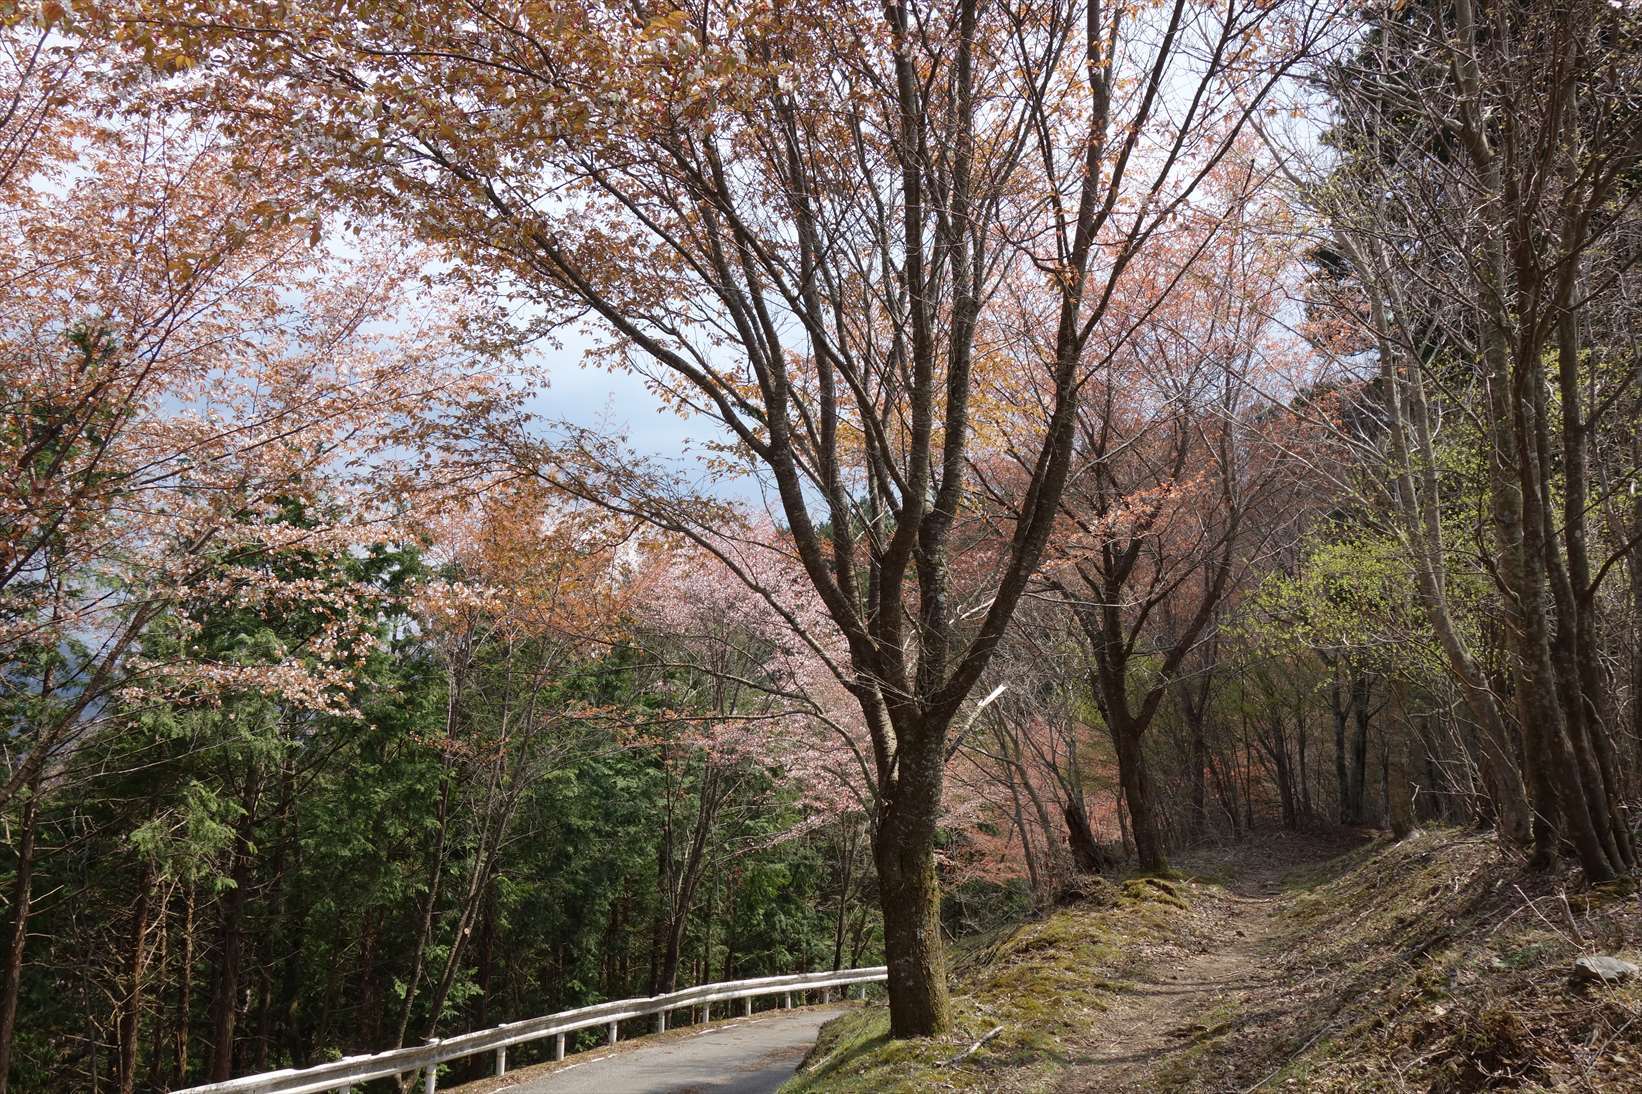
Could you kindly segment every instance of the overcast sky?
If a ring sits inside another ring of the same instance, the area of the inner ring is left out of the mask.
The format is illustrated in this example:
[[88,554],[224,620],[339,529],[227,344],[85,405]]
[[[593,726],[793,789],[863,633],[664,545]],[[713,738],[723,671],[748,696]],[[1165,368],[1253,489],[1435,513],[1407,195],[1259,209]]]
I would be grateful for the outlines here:
[[[647,387],[643,378],[633,373],[583,365],[583,356],[592,340],[572,334],[561,334],[563,346],[541,348],[531,362],[533,369],[548,376],[548,386],[532,397],[530,408],[547,419],[564,421],[604,432],[622,434],[638,454],[678,463],[687,479],[701,484],[706,478],[701,462],[708,442],[725,439],[725,430],[712,419],[699,416],[683,418],[663,404]],[[754,478],[718,482],[713,492],[763,508],[763,496]]]

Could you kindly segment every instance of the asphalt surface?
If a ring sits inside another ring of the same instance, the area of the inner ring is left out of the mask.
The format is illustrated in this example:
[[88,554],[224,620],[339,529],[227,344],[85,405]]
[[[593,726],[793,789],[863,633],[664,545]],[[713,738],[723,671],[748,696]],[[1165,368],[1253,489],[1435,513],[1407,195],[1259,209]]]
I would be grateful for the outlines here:
[[688,1037],[614,1051],[604,1050],[585,1052],[589,1058],[508,1089],[507,1094],[755,1094],[769,1094],[790,1078],[815,1040],[821,1025],[844,1012],[836,1009],[817,1009],[772,1014],[715,1026]]

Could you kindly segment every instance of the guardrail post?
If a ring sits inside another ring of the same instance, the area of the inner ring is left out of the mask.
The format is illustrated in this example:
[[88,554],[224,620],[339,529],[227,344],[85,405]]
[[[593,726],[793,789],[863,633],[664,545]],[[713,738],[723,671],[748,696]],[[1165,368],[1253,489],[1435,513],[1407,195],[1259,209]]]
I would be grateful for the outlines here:
[[424,1073],[424,1094],[436,1094],[437,1090],[437,1084],[438,1064],[434,1063],[427,1066]]
[[791,1009],[793,1005],[792,997],[792,993],[789,991],[784,993],[784,1009]]
[[507,1063],[507,1050],[506,1046],[500,1046],[495,1051],[495,1074],[500,1077],[506,1073]]
[[658,1034],[665,1032],[667,1027],[667,1013],[664,1009],[655,1013],[654,1032]]
[[710,1003],[703,1003],[699,1010],[699,1014],[698,1018],[699,1024],[707,1024],[710,1020]]
[[751,1017],[753,1010],[753,998],[750,996],[744,996],[742,999],[742,1011],[744,1017]]
[[560,1033],[555,1036],[554,1057],[554,1061],[562,1061],[565,1057],[565,1033]]
[[618,1039],[618,1023],[613,1021],[608,1024],[608,1033],[607,1044],[612,1046],[616,1044]]

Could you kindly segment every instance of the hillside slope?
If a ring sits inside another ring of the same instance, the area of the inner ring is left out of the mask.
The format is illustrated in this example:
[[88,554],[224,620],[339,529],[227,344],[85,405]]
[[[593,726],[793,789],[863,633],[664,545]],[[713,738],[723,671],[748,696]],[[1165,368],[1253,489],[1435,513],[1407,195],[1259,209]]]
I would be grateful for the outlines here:
[[956,968],[958,1028],[948,1040],[907,1044],[886,1041],[887,1017],[879,1007],[833,1022],[787,1091],[1060,1090],[1127,1091],[1637,1089],[1642,1038],[1642,983],[1578,990],[1567,981],[1574,958],[1609,953],[1641,962],[1642,914],[1634,894],[1575,891],[1567,877],[1524,875],[1482,834],[1447,830],[1421,833],[1398,844],[1280,837],[1183,860],[1189,881],[1134,880],[1095,888],[1088,899],[969,949]]

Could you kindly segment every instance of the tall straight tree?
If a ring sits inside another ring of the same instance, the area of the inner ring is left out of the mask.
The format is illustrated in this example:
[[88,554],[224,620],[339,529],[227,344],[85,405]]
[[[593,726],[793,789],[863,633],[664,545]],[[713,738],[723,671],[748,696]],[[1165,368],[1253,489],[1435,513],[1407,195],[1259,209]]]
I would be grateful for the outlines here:
[[[1308,3],[1171,1],[1139,7],[1073,0],[828,0],[806,5],[513,0],[305,5],[192,0],[149,4],[123,15],[115,31],[234,110],[230,124],[281,126],[337,194],[365,213],[395,217],[449,247],[474,289],[504,293],[533,334],[574,321],[606,333],[606,360],[642,372],[668,401],[715,420],[772,487],[801,565],[849,652],[833,669],[860,703],[872,742],[876,791],[873,837],[885,918],[893,1034],[932,1035],[949,1025],[934,848],[950,729],[995,649],[1047,541],[1073,455],[1077,396],[1091,370],[1084,347],[1122,338],[1138,313],[1114,316],[1113,297],[1296,57],[1312,47],[1321,23]],[[1044,397],[1015,440],[1029,454],[1017,518],[983,588],[954,599],[953,566],[969,547],[954,528],[971,495],[972,400],[989,370],[1028,370]],[[592,499],[714,544],[706,518],[596,444],[567,454],[514,437],[508,455]]]

